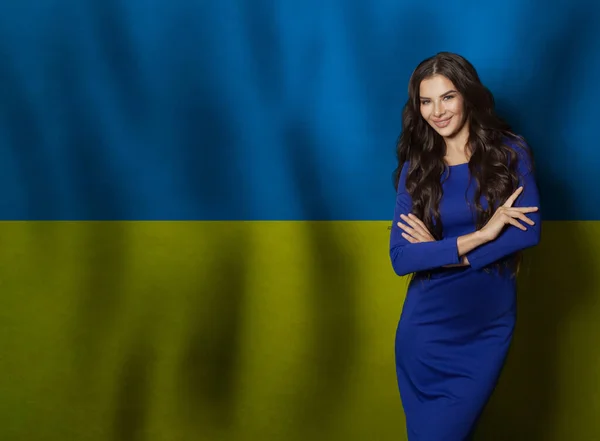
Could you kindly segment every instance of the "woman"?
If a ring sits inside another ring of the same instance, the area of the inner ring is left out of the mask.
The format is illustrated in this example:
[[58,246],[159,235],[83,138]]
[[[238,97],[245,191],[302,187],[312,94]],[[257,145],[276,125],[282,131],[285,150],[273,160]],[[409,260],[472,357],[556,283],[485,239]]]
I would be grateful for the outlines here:
[[533,160],[527,145],[495,114],[493,95],[482,84],[474,67],[460,55],[440,53],[418,65],[409,82],[409,97],[403,112],[403,127],[397,148],[398,164],[395,174],[397,196],[390,240],[390,256],[394,270],[399,276],[412,275],[396,335],[396,360],[398,384],[406,418],[409,441],[461,441],[471,439],[476,422],[493,391],[509,349],[516,317],[516,275],[520,251],[537,244],[540,238],[539,196],[533,173]]

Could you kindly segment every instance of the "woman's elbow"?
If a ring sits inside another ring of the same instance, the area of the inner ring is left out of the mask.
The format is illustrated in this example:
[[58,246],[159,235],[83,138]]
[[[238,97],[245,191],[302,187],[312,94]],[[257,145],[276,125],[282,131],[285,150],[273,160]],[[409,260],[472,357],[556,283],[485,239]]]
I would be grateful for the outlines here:
[[406,276],[412,273],[411,269],[406,264],[406,258],[402,255],[402,251],[399,249],[392,249],[390,252],[390,257],[392,266],[394,270],[395,274],[401,277]]
[[401,265],[398,265],[393,263],[392,265],[395,273],[397,276],[402,277],[409,275],[413,272],[409,270],[409,269]]
[[537,226],[533,228],[530,228],[529,233],[526,240],[525,247],[528,248],[533,247],[539,244],[541,240],[541,227]]

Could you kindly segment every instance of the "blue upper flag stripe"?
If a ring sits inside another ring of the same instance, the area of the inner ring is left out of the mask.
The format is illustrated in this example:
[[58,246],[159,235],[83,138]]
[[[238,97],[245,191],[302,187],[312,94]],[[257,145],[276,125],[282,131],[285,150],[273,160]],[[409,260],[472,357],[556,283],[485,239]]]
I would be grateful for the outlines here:
[[600,192],[592,190],[600,162],[594,106],[600,99],[600,92],[595,86],[600,68],[600,55],[594,45],[600,33],[592,18],[600,13],[600,6],[583,0],[559,2],[551,9],[542,1],[525,3],[515,0],[475,5],[471,1],[449,7],[440,0],[423,7],[407,1],[303,2],[233,2],[141,1],[67,2],[63,0],[28,1],[3,6],[0,15],[1,88],[0,159],[0,218],[31,220],[193,219],[208,220],[389,220],[395,204],[391,176],[395,163],[395,146],[408,78],[418,61],[441,50],[460,52],[472,61],[497,99],[498,110],[529,141],[535,152],[545,220],[600,220]]

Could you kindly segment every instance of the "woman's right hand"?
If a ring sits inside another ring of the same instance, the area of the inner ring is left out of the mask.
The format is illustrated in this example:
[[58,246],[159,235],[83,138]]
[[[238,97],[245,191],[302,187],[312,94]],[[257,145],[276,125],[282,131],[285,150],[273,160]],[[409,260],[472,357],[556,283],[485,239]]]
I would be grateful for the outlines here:
[[488,242],[496,239],[506,225],[512,225],[524,231],[528,229],[522,224],[519,220],[530,225],[534,225],[536,223],[529,218],[524,214],[538,211],[538,207],[512,207],[517,198],[523,192],[523,187],[519,187],[507,200],[504,204],[497,209],[485,226],[481,228],[480,233]]

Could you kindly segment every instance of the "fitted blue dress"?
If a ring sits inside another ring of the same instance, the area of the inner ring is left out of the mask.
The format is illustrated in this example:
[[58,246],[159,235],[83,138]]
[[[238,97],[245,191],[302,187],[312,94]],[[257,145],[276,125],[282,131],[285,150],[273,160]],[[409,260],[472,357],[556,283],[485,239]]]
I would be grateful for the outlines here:
[[[524,231],[512,226],[507,227],[496,240],[483,245],[467,254],[471,266],[459,268],[442,268],[446,265],[459,263],[457,237],[475,231],[474,179],[470,179],[469,166],[465,164],[450,166],[442,178],[443,197],[439,206],[444,230],[443,238],[439,241],[411,244],[401,236],[402,231],[396,224],[402,214],[410,214],[412,203],[405,186],[408,167],[405,163],[400,177],[390,240],[390,255],[393,268],[398,275],[416,274],[410,283],[397,330],[395,346],[397,381],[405,414],[409,441],[462,441],[470,439],[475,425],[497,382],[511,341],[516,317],[516,282],[510,271],[501,272],[490,265],[521,250],[536,245],[540,241],[541,224],[540,211],[527,215],[537,223]],[[524,190],[513,206],[539,206],[539,195],[528,157],[520,153],[518,170]]]

